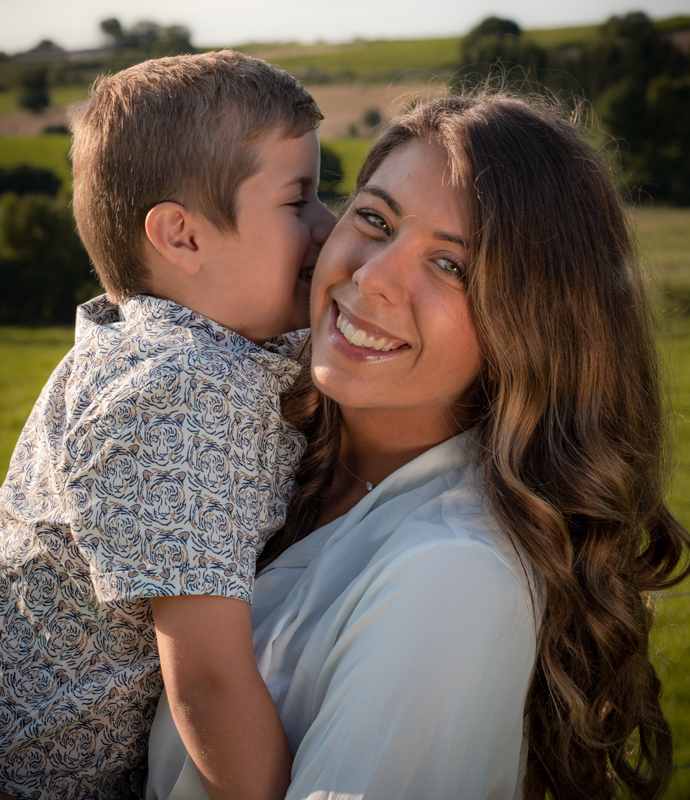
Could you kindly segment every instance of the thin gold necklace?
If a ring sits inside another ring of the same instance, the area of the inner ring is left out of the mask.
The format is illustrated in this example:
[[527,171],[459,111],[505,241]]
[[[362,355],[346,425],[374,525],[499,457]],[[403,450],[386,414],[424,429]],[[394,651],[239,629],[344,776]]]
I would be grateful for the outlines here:
[[353,472],[347,466],[342,460],[341,458],[338,458],[339,463],[345,468],[347,472],[360,482],[364,484],[368,492],[372,491],[375,485],[370,481],[366,481],[362,479]]

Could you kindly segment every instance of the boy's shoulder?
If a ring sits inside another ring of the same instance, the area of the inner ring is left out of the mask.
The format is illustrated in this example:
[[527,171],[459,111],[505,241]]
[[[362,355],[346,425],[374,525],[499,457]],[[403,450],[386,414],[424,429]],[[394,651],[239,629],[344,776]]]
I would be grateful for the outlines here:
[[129,297],[117,307],[103,295],[78,308],[76,338],[73,360],[72,384],[88,401],[106,404],[124,396],[136,396],[138,404],[150,404],[159,409],[180,404],[179,392],[206,391],[211,384],[227,396],[231,390],[247,397],[267,394],[276,396],[290,388],[300,369],[294,357],[299,337],[289,337],[264,349],[196,312],[170,301],[146,296]]
[[64,392],[64,469],[82,472],[97,458],[136,457],[136,461],[161,468],[189,459],[192,450],[206,456],[208,448],[226,454],[229,441],[249,458],[261,457],[268,444],[260,442],[272,432],[283,431],[280,440],[289,451],[285,459],[292,460],[301,446],[301,437],[282,421],[280,395],[289,389],[300,371],[299,363],[291,358],[300,337],[274,343],[265,350],[195,312],[168,301],[145,297],[130,298],[118,307],[100,297],[80,307],[71,370]]

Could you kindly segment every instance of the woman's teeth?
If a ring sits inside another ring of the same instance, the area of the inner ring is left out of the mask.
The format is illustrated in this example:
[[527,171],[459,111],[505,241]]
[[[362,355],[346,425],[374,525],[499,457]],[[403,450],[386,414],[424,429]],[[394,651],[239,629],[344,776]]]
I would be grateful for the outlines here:
[[339,314],[336,322],[336,326],[350,343],[358,347],[362,347],[374,349],[378,351],[386,352],[397,349],[402,345],[396,345],[385,338],[381,338],[377,339],[360,329],[356,329],[350,322],[343,318],[342,314]]

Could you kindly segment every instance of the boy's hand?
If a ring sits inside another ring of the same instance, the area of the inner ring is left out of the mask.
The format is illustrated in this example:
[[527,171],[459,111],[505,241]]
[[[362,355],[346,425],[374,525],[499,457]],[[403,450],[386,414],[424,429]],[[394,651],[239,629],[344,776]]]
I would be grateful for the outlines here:
[[211,800],[277,800],[284,797],[289,785],[292,758],[277,710],[257,668],[252,643],[250,605],[241,600],[212,596],[182,596],[151,598],[163,676],[174,721]]

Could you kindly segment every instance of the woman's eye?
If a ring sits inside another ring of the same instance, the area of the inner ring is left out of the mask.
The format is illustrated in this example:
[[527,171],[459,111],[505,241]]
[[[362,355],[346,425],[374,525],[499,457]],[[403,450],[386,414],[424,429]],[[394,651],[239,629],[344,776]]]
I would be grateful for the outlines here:
[[355,213],[370,225],[388,234],[390,233],[390,227],[383,217],[370,211],[359,210]]
[[436,258],[436,263],[445,271],[461,280],[465,280],[465,271],[463,265],[452,259],[444,257]]

